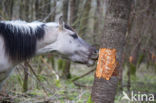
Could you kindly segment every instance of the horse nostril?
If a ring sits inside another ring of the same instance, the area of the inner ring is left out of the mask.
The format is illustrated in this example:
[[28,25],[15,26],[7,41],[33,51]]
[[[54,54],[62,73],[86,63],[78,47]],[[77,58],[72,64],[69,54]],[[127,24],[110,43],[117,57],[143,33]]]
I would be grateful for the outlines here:
[[99,52],[99,50],[95,50],[95,53],[98,54]]
[[90,58],[93,60],[97,60],[98,58],[98,50],[92,50],[91,55],[90,53]]
[[98,54],[99,51],[97,50],[93,50],[92,54],[93,53],[94,54]]
[[96,54],[98,52],[94,51],[93,50],[92,54]]
[[97,55],[98,54],[98,50],[93,46],[91,48],[90,46],[90,51],[91,55]]

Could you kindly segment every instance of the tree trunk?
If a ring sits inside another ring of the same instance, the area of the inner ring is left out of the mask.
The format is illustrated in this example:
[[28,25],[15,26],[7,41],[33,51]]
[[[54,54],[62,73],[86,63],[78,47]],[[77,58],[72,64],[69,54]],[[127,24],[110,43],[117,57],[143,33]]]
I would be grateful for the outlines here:
[[25,62],[24,69],[24,75],[23,88],[23,92],[27,92],[28,88],[28,76],[29,78],[28,73],[28,67]]
[[70,69],[71,62],[69,60],[65,60],[65,64],[63,69],[64,77],[68,79],[70,79],[71,78]]
[[[71,78],[70,69],[70,63],[71,65],[70,61],[66,60],[64,62],[63,73],[63,77],[67,79],[70,79]],[[62,9],[63,13],[63,19],[65,22],[66,24],[68,21],[68,10],[69,4],[69,0],[64,0],[63,3],[63,9],[62,7],[63,11]]]
[[[118,61],[120,65],[122,60],[123,46],[126,40],[124,40],[127,28],[128,23],[128,19],[130,11],[130,7],[131,1],[129,0],[104,0],[106,3],[107,8],[106,9],[106,15],[104,19],[105,23],[104,24],[103,31],[104,33],[101,42],[101,48],[115,48],[117,51],[117,61]],[[114,102],[118,80],[117,76],[112,76],[110,80],[100,79],[98,79],[95,75],[95,78],[92,90],[92,100],[96,103],[114,103]]]

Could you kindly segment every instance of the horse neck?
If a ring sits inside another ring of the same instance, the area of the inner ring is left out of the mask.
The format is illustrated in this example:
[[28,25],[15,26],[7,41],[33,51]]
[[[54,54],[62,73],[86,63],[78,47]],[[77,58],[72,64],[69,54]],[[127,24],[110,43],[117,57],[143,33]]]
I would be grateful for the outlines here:
[[45,30],[45,34],[44,38],[38,41],[37,42],[37,48],[36,53],[37,55],[44,54],[48,52],[54,51],[55,49],[55,48],[54,44],[57,39],[58,33],[58,31],[56,27],[58,25],[55,23],[47,23],[46,26]]

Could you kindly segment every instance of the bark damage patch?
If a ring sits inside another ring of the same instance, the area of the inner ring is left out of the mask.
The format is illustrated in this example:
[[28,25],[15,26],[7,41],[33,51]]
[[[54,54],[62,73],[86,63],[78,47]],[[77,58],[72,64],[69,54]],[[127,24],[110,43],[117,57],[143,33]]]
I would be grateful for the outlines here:
[[116,59],[116,49],[112,49],[102,48],[99,50],[99,56],[97,64],[96,73],[96,77],[100,79],[101,78],[106,78],[104,79],[109,80],[113,74],[115,77],[114,72],[116,72],[116,70],[115,70],[117,67],[118,63]]

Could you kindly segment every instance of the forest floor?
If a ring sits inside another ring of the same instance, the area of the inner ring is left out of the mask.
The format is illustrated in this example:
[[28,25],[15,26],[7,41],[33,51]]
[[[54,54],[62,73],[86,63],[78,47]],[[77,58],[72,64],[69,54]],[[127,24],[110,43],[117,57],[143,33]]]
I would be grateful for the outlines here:
[[[23,93],[22,86],[22,80],[23,78],[21,73],[17,72],[17,70],[15,70],[10,77],[9,77],[4,86],[3,89],[7,95],[3,96],[3,100],[8,101],[7,103],[90,103],[89,100],[91,92],[91,87],[93,83],[94,77],[94,72],[93,72],[86,76],[76,81],[75,82],[75,83],[70,80],[66,80],[62,78],[58,79],[57,81],[55,76],[50,74],[45,74],[49,71],[47,70],[46,72],[40,73],[40,83],[34,76],[30,77],[32,76],[29,77],[28,90],[27,92]],[[147,69],[145,64],[142,64],[137,70],[135,74],[136,75],[131,75],[131,87],[130,91],[132,91],[144,93],[151,93],[156,95],[156,71],[152,71],[155,69],[151,69],[149,68]],[[127,69],[126,65],[123,71],[123,81],[122,90],[120,84],[117,91],[116,99],[115,97],[115,103],[122,103],[121,99],[123,95],[123,91],[128,93],[127,86]],[[79,76],[94,68],[89,68],[85,66],[82,65],[72,64],[71,72],[72,76],[72,78]]]

